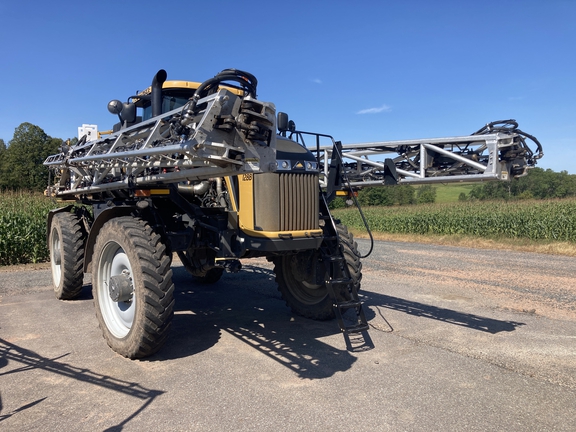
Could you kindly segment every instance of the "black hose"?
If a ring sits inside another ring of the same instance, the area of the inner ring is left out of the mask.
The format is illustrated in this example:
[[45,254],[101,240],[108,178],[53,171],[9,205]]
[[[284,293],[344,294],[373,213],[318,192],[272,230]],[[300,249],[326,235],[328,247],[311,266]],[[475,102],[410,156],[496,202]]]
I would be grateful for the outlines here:
[[488,123],[480,129],[471,135],[477,135],[488,134],[496,132],[512,132],[518,128],[518,123],[513,118],[508,120],[500,120]]
[[227,84],[227,86],[241,90],[245,92],[250,96],[256,98],[257,80],[254,75],[247,72],[235,69],[225,69],[212,78],[205,81],[197,88],[192,98],[189,108],[193,113],[196,113],[197,107],[197,102],[204,97],[206,97],[212,91],[217,90],[218,86],[223,83],[229,81],[237,82],[239,86]]
[[537,155],[533,158],[540,159],[543,155],[543,151],[541,143],[533,136],[518,129],[518,122],[512,118],[508,120],[500,120],[491,122],[472,134],[473,135],[482,135],[500,132],[507,133],[514,133],[520,136],[520,139],[525,149],[529,152],[530,156],[534,155],[533,151],[527,145],[524,138],[528,138],[536,144],[538,151]]
[[[371,255],[374,247],[374,238],[368,223],[360,205],[355,195],[352,193],[351,195],[355,205],[358,210],[364,225],[366,229],[370,239],[370,248],[368,252],[364,255],[357,253],[352,249],[353,254],[361,259],[364,259]],[[347,175],[342,171],[342,178],[345,183],[350,191],[352,191],[351,185]],[[342,154],[336,145],[333,149],[338,153],[340,161],[344,160]]]

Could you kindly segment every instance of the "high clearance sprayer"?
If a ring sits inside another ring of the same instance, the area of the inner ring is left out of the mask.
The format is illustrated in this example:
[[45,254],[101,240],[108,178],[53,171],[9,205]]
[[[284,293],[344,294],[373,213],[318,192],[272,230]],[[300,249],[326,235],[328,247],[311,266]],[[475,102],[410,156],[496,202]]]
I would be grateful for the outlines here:
[[[108,134],[99,134],[93,125],[84,125],[78,143],[63,146],[60,153],[48,157],[44,163],[55,176],[46,193],[67,204],[48,213],[48,241],[55,292],[58,299],[73,299],[81,293],[84,273],[90,273],[97,317],[107,343],[114,351],[128,358],[142,358],[158,351],[168,336],[174,309],[174,288],[171,265],[174,252],[198,283],[216,283],[225,271],[235,273],[241,269],[241,260],[263,256],[273,263],[278,289],[293,312],[318,321],[336,317],[350,349],[350,334],[367,339],[369,327],[358,295],[361,279],[361,256],[351,233],[329,212],[329,203],[338,193],[354,197],[353,191],[366,186],[506,180],[524,175],[544,153],[538,140],[520,130],[514,119],[490,123],[470,136],[343,145],[328,135],[299,131],[285,113],[276,113],[274,104],[256,99],[257,79],[249,73],[229,68],[204,82],[168,81],[164,69],[155,74],[150,87],[124,101],[112,100],[107,108],[120,119]],[[537,146],[534,152],[527,144],[527,139]]]

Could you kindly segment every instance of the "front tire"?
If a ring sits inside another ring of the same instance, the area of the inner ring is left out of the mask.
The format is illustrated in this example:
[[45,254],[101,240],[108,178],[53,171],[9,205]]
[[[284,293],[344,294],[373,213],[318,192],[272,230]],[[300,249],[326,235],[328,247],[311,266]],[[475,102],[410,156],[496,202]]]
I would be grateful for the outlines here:
[[83,283],[84,242],[85,234],[80,218],[74,213],[61,212],[54,215],[50,229],[49,242],[51,268],[55,295],[58,300],[71,300],[77,298],[81,292]]
[[[294,313],[314,320],[326,320],[334,318],[333,302],[329,295],[325,282],[325,267],[321,260],[321,254],[317,251],[303,251],[296,254],[284,255],[272,259],[275,265],[274,269],[279,290],[286,303]],[[356,244],[352,235],[343,224],[337,224],[336,226],[350,275],[357,291],[360,289],[360,283],[362,276],[361,270],[362,266]],[[345,284],[336,284],[334,288],[337,296],[344,300],[349,297],[348,288]],[[341,274],[334,274],[332,278],[341,278]]]
[[[173,316],[174,297],[174,286],[172,279],[171,261],[160,235],[153,230],[148,223],[141,219],[128,216],[113,219],[105,223],[98,235],[95,245],[92,267],[93,289],[96,313],[104,337],[109,345],[115,352],[132,359],[146,357],[158,351],[166,340]],[[121,293],[118,293],[118,286],[122,286]]]

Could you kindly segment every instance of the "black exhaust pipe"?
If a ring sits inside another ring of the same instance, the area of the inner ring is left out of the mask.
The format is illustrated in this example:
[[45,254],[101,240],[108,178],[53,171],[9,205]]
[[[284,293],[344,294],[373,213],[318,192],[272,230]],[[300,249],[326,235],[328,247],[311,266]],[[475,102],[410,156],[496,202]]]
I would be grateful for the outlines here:
[[152,81],[151,88],[151,98],[152,116],[154,117],[162,114],[162,86],[165,81],[167,77],[167,72],[162,69],[157,72]]

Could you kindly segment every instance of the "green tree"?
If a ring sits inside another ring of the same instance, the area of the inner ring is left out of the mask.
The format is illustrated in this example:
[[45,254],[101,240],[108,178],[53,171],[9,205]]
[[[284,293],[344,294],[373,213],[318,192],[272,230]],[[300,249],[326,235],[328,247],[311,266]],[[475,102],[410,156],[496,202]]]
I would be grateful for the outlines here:
[[393,188],[394,187],[388,186],[386,187],[371,187],[363,189],[359,192],[358,199],[359,203],[364,206],[393,206],[396,200]]
[[472,199],[484,200],[501,199],[524,199],[535,198],[539,199],[558,198],[563,198],[572,196],[576,196],[576,175],[570,175],[566,171],[556,172],[550,169],[535,168],[528,171],[528,175],[508,182],[491,182],[476,186],[470,191],[469,196]]
[[548,198],[562,198],[576,195],[576,175],[568,175],[567,171],[555,172],[549,169],[534,168],[528,172],[528,175],[517,180],[516,185],[516,194],[519,195],[524,192],[529,191],[534,197],[543,199]]
[[342,197],[337,197],[329,203],[329,209],[345,208],[346,206],[346,202],[344,198]]
[[414,204],[416,201],[415,196],[415,188],[410,185],[395,185],[393,186],[371,187],[360,190],[358,196],[358,200],[361,205],[368,206],[393,206],[394,204],[405,205]]
[[0,139],[0,187],[2,183],[2,177],[4,172],[3,165],[3,159],[4,159],[7,148],[5,143],[3,139]]
[[506,182],[489,182],[479,185],[475,185],[469,193],[470,199],[484,200],[501,199],[508,200],[511,196],[511,190],[510,185]]
[[416,190],[413,186],[409,185],[396,185],[398,186],[393,186],[395,195],[395,201],[400,205],[408,205],[416,203],[415,194]]
[[48,182],[48,169],[42,164],[48,155],[56,153],[62,144],[62,140],[50,137],[39,127],[26,122],[16,128],[13,137],[5,151],[3,151],[0,160],[0,188],[15,189],[25,189],[39,191],[43,190],[46,186]]
[[436,199],[436,188],[430,185],[423,185],[418,190],[416,199],[418,204],[434,203]]

